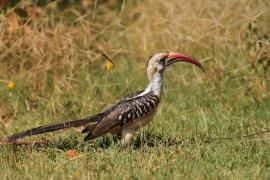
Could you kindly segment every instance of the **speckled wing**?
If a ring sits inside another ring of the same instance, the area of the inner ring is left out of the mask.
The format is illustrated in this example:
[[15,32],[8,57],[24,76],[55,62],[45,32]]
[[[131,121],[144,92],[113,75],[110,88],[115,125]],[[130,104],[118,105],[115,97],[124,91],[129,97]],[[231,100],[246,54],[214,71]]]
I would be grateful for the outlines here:
[[118,127],[122,127],[127,124],[135,121],[139,121],[145,118],[154,112],[157,108],[160,101],[158,97],[150,92],[150,93],[140,96],[134,95],[136,96],[128,96],[120,101],[115,106],[97,125],[93,130],[91,134],[94,137],[98,137],[103,135],[108,132],[112,129]]
[[[127,100],[127,99],[135,97],[143,92],[144,91],[136,91],[136,92],[129,94],[123,97],[107,108],[105,108],[101,114],[102,114],[102,118],[98,121],[95,123],[91,123],[85,126],[85,129],[83,129],[82,133],[88,133],[88,134],[85,138],[85,140],[90,140],[96,138],[96,136],[92,136],[92,133],[93,131],[100,122],[105,120],[106,117],[112,117],[113,112],[123,103],[123,101]],[[88,116],[87,118],[89,118]]]

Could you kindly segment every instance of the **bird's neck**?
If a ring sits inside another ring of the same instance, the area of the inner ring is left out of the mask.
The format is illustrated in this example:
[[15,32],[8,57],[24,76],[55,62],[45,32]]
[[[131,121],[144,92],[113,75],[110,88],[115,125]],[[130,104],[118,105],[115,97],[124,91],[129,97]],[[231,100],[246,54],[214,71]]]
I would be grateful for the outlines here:
[[159,97],[163,96],[162,95],[163,87],[163,73],[161,72],[158,72],[154,73],[154,74],[150,80],[149,78],[149,83],[147,87],[144,92],[146,93],[151,92],[152,92]]

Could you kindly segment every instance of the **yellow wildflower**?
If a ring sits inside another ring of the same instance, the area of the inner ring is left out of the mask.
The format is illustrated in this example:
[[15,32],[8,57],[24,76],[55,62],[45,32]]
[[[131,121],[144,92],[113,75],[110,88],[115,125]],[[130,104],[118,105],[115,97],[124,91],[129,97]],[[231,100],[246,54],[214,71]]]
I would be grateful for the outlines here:
[[14,89],[16,85],[14,81],[9,81],[7,85],[8,88],[10,89]]
[[78,169],[76,172],[75,170],[74,176],[79,177],[81,176],[81,173]]
[[111,63],[111,62],[107,60],[104,65],[105,70],[109,71],[110,70],[115,66]]

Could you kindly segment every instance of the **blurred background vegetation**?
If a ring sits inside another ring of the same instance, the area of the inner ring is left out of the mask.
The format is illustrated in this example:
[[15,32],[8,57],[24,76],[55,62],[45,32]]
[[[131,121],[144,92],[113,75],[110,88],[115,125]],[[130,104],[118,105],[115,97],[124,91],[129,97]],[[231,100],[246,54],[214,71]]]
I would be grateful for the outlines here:
[[[165,99],[158,117],[153,126],[156,131],[164,132],[168,126],[167,134],[174,136],[182,133],[181,137],[191,137],[199,131],[204,136],[227,136],[248,135],[254,133],[269,132],[270,107],[270,0],[233,0],[217,1],[195,0],[186,1],[182,0],[165,1],[161,0],[140,0],[136,1],[120,0],[56,0],[1,0],[0,6],[0,135],[4,136],[16,131],[51,122],[61,121],[82,117],[98,111],[117,98],[127,93],[144,88],[147,82],[145,68],[148,57],[155,53],[167,51],[172,51],[185,53],[197,58],[205,67],[207,73],[203,74],[196,69],[185,64],[170,68],[166,74]],[[101,55],[105,53],[113,59],[116,65],[112,65]],[[174,123],[174,129],[169,129],[170,123]],[[258,147],[262,146],[269,149],[267,143]],[[174,119],[182,119],[176,123]]]
[[[0,75],[1,85],[0,108],[1,122],[7,123],[9,116],[15,116],[20,110],[17,106],[23,106],[22,111],[31,110],[43,103],[50,104],[59,102],[62,96],[71,92],[74,87],[80,83],[82,76],[89,75],[96,71],[100,71],[100,75],[104,74],[103,64],[105,60],[101,55],[100,51],[105,52],[112,57],[116,56],[115,60],[117,65],[124,64],[131,67],[135,72],[144,73],[145,62],[151,54],[168,50],[187,53],[200,59],[207,68],[207,72],[203,77],[204,83],[219,89],[221,94],[225,82],[234,78],[237,83],[233,88],[238,89],[240,95],[246,96],[250,100],[258,103],[269,96],[269,78],[270,74],[269,45],[269,1],[247,0],[218,2],[206,1],[191,1],[187,3],[183,1],[172,1],[168,2],[158,1],[95,0],[89,1],[61,0],[57,1],[45,0],[29,0],[25,1],[15,0],[3,0],[0,4],[0,53]],[[16,88],[8,88],[9,81],[15,82]],[[16,97],[11,98],[11,89],[16,92]],[[117,71],[123,71],[122,67]],[[129,76],[127,73],[122,76]]]

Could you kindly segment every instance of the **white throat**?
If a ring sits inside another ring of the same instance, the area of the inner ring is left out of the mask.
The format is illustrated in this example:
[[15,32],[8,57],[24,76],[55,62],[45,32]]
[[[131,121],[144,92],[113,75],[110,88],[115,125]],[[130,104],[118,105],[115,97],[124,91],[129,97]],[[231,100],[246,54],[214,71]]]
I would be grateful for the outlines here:
[[148,93],[152,91],[153,93],[159,97],[163,96],[162,95],[163,87],[163,73],[156,72],[153,76],[153,77],[149,83],[147,87],[140,95],[143,95]]

